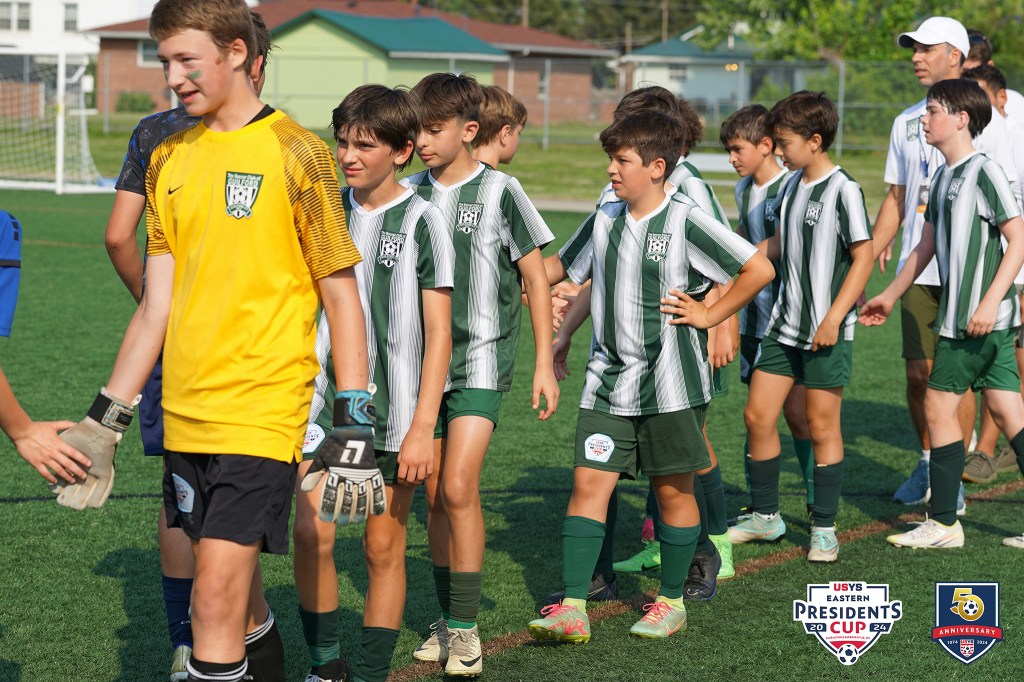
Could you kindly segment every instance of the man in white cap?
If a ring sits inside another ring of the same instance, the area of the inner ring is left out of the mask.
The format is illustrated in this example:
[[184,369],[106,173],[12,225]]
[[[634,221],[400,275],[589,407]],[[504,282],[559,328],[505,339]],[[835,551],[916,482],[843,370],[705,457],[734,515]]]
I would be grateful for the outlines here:
[[[890,186],[878,214],[873,234],[874,251],[883,273],[889,256],[889,247],[900,225],[904,227],[897,271],[921,238],[930,183],[943,161],[942,155],[926,142],[921,120],[927,101],[923,99],[896,117],[892,129],[884,179]],[[902,355],[906,362],[907,402],[913,425],[921,444],[921,458],[910,477],[895,493],[894,500],[906,504],[926,503],[930,497],[929,468],[930,447],[924,410],[924,400],[937,338],[932,328],[936,317],[940,292],[938,271],[933,260],[901,301],[903,346]],[[915,76],[925,89],[942,80],[959,78],[970,47],[967,31],[959,21],[948,17],[933,17],[924,21],[917,30],[899,35],[899,45],[913,50],[911,58]],[[1011,180],[1019,177],[1011,153],[1010,136],[1003,117],[993,115],[992,121],[974,141],[976,148],[999,163]],[[968,390],[960,406],[959,417],[964,434],[973,434],[976,412],[974,395]],[[964,513],[962,485],[957,513]]]

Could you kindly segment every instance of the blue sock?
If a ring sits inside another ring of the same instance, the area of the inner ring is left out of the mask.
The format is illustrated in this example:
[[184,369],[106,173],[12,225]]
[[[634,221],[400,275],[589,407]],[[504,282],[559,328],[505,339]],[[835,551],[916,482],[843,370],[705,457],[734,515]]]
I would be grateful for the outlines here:
[[192,646],[193,642],[189,610],[191,593],[193,584],[193,579],[172,578],[165,575],[162,579],[163,593],[172,649],[182,645]]

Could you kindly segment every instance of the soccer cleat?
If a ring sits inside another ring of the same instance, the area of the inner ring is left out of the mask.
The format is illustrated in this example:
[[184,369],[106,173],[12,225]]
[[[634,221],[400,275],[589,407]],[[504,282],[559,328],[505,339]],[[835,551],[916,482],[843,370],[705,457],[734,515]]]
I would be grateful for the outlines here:
[[1003,539],[1002,544],[1006,546],[1018,549],[1024,549],[1024,533],[1023,535],[1011,537]]
[[655,539],[655,529],[653,519],[645,517],[642,525],[641,540],[647,542]]
[[[616,576],[613,574],[610,582],[606,581],[602,574],[594,573],[592,577],[587,596],[587,601],[616,601],[618,596],[618,585]],[[549,595],[546,600],[548,604],[559,604],[565,598],[565,591],[562,590]]]
[[725,580],[735,576],[735,572],[732,554],[732,543],[727,532],[720,535],[709,535],[709,539],[713,542],[721,559],[721,566],[718,573],[717,580]]
[[449,653],[449,638],[447,620],[443,617],[430,626],[431,635],[413,652],[413,658],[420,661],[443,662],[447,660]]
[[735,526],[729,528],[729,538],[734,545],[752,541],[764,541],[771,542],[779,540],[783,537],[786,531],[785,523],[780,513],[768,515],[755,512]]
[[483,673],[481,645],[477,627],[476,625],[470,628],[448,628],[448,655],[445,667],[445,676],[475,677]]
[[810,546],[807,558],[808,562],[823,563],[835,562],[838,559],[839,547],[834,528],[824,528],[812,527],[811,532]]
[[174,650],[172,657],[172,661],[169,678],[170,682],[185,682],[188,678],[187,664],[191,656],[192,648],[187,645],[179,645]]
[[997,472],[1017,471],[1019,467],[1016,454],[1010,445],[1006,445],[1001,448],[999,453],[996,458],[996,468]]
[[917,527],[907,532],[887,536],[887,542],[898,547],[927,548],[959,548],[964,546],[964,535],[962,527],[959,521],[950,526],[946,526],[932,519],[927,519]]
[[898,488],[893,497],[894,501],[907,505],[925,504],[930,498],[930,484],[929,461],[922,458],[918,462],[909,478]]
[[317,666],[313,666],[305,679],[305,682],[355,682],[357,678],[350,677],[348,666],[344,659],[336,659],[325,664]]
[[712,542],[712,553],[697,551],[694,555],[690,565],[684,587],[683,600],[696,601],[707,601],[714,597],[717,589],[717,579],[722,563],[719,553]]
[[686,629],[686,611],[684,606],[676,606],[668,601],[663,601],[664,597],[659,597],[656,601],[643,607],[646,614],[630,628],[629,634],[637,637],[661,639],[666,638],[677,632]]
[[656,540],[645,542],[645,548],[632,557],[626,560],[613,563],[613,570],[629,573],[638,573],[661,566],[660,542]]
[[966,515],[965,489],[962,481],[959,486],[957,499],[956,516],[962,517]]
[[994,481],[997,477],[996,458],[979,451],[972,451],[967,456],[962,476],[964,481],[975,483],[986,483]]
[[589,619],[586,613],[573,606],[566,604],[554,604],[544,607],[541,611],[542,617],[529,622],[528,628],[532,638],[539,640],[553,640],[580,644],[588,642],[591,636]]

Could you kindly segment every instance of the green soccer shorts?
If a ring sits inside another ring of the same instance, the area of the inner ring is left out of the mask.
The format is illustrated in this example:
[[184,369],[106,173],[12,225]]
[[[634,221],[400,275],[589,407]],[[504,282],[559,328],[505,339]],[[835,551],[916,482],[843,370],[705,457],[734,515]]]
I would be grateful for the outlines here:
[[449,423],[458,417],[465,416],[478,416],[486,418],[492,422],[496,431],[498,424],[498,420],[503,392],[495,390],[485,389],[457,388],[444,393],[434,433],[435,438],[447,438]]
[[792,347],[779,342],[766,336],[761,342],[754,369],[777,375],[793,377],[797,384],[801,384],[808,388],[836,388],[848,386],[852,373],[852,342],[840,338],[835,346],[824,348],[814,351]]
[[976,390],[992,389],[1020,392],[1020,381],[1014,344],[1016,335],[1016,329],[1006,329],[992,332],[983,336],[958,339],[939,337],[934,362],[928,382],[928,387],[941,391],[962,394],[969,388]]

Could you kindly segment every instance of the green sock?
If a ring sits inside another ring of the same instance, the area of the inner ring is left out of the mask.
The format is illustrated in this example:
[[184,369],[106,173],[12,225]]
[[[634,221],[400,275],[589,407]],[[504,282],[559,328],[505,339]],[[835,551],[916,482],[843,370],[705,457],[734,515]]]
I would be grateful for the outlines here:
[[958,493],[965,462],[965,447],[962,439],[940,447],[932,446],[929,467],[932,494],[931,499],[932,517],[938,522],[946,526],[953,525],[956,521],[956,510]]
[[1010,440],[1010,445],[1017,456],[1017,463],[1023,475],[1024,473],[1024,429],[1023,429]]
[[777,455],[770,459],[762,461],[750,459],[752,510],[762,514],[771,514],[779,512],[779,490],[780,456]]
[[843,461],[834,464],[815,466],[813,473],[813,485],[817,493],[817,500],[814,505],[812,526],[826,528],[834,526],[840,498],[843,475]]
[[447,620],[450,614],[451,575],[449,566],[435,566],[433,568],[433,576],[435,584],[435,589],[438,601],[444,618]]
[[392,657],[400,631],[387,628],[363,626],[360,648],[353,670],[354,676],[366,682],[385,682],[389,674]]
[[749,455],[749,437],[748,435],[744,442],[743,456],[744,472],[744,477],[745,479],[747,492],[749,493],[751,489],[751,481],[750,462],[752,461]]
[[562,552],[563,558],[563,580],[566,598],[586,600],[589,590],[589,585],[606,530],[605,525],[595,520],[580,516],[571,516],[564,519],[562,528],[563,544]]
[[793,437],[794,447],[805,485],[807,504],[813,505],[815,502],[814,474],[815,464],[813,456],[813,448],[812,441],[808,439],[800,439]]
[[[708,524],[708,515],[706,501],[703,488],[695,477],[693,489],[694,498],[698,509],[700,519],[696,550],[697,551],[712,553],[714,545],[709,539]],[[656,527],[656,534],[658,533],[657,526]],[[658,534],[659,540],[662,538]]]
[[327,612],[308,612],[300,606],[299,613],[304,635],[309,651],[312,665],[317,666],[326,664],[340,657],[339,628],[339,613],[337,609]]
[[451,585],[449,627],[467,629],[474,626],[479,612],[481,597],[481,572],[462,572],[450,571]]
[[614,574],[613,565],[614,533],[617,517],[618,500],[617,489],[613,489],[609,502],[605,527],[605,534],[595,568],[595,573],[602,575],[607,582],[611,581]]
[[719,466],[717,464],[709,473],[698,475],[698,480],[704,494],[707,513],[707,534],[712,535],[720,535],[728,532],[726,506],[724,494],[724,487]]
[[671,599],[678,599],[683,596],[684,582],[696,549],[697,541],[700,530],[700,526],[682,527],[673,527],[661,523],[659,530],[662,563],[659,595]]

